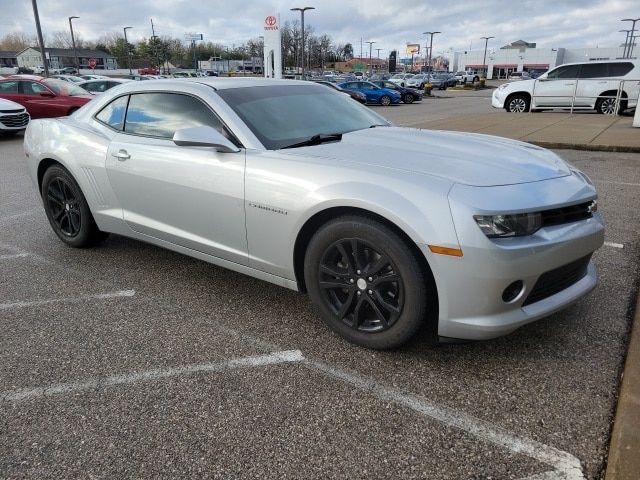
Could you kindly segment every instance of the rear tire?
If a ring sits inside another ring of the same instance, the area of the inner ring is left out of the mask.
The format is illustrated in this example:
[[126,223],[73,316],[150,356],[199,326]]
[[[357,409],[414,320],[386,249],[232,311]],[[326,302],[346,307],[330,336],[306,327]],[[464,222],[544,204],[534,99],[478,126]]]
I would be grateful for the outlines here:
[[362,216],[348,215],[330,221],[321,227],[312,238],[305,253],[304,274],[309,296],[317,307],[323,320],[335,331],[350,342],[364,347],[376,349],[389,349],[398,347],[413,337],[427,319],[428,303],[437,301],[417,258],[407,244],[391,229],[373,219]]
[[627,107],[627,102],[626,97],[621,97],[618,107],[616,112],[615,98],[599,98],[596,103],[596,111],[601,114],[608,115],[621,114]]
[[404,98],[404,103],[409,104],[413,103],[414,101],[414,96],[411,94],[406,94]]
[[107,238],[109,234],[99,230],[92,215],[87,202],[80,188],[75,180],[65,168],[59,165],[55,165],[50,167],[45,171],[42,182],[41,194],[43,201],[45,212],[54,232],[62,242],[72,247],[81,248],[92,246]]

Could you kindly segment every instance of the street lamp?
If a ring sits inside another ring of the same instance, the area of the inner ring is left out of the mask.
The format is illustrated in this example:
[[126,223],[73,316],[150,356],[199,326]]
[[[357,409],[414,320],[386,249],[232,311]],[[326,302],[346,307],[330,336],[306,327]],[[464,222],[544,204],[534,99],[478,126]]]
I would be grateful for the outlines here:
[[624,22],[628,21],[632,22],[632,27],[631,32],[629,36],[630,42],[629,40],[629,45],[627,51],[627,57],[625,58],[631,58],[633,52],[635,40],[634,38],[636,22],[640,21],[640,18],[634,18],[636,19],[629,18],[624,19],[620,20]]
[[381,50],[385,50],[384,49],[378,48],[376,48],[377,53],[377,57],[378,71],[380,71],[380,67],[383,65],[380,62],[380,54],[379,54]]
[[369,70],[370,77],[372,74],[372,69],[373,71],[372,64],[372,45],[377,42],[373,41],[367,41],[364,43],[368,43],[370,48],[369,51],[369,66],[370,72]]
[[619,32],[624,33],[626,34],[625,39],[622,58],[626,58],[626,55],[629,38],[629,33],[630,35],[631,30],[619,30]]
[[487,50],[488,40],[491,39],[496,38],[492,36],[489,37],[480,37],[480,38],[485,40],[485,44],[483,62],[483,68],[485,72],[484,77],[485,75],[485,80],[487,77],[488,69],[486,63],[486,54]]
[[289,9],[292,11],[300,11],[301,15],[301,22],[302,44],[301,58],[302,66],[302,77],[304,80],[304,64],[305,60],[304,53],[305,42],[304,29],[304,14],[306,10],[312,10],[316,7],[297,7]]
[[124,34],[126,53],[127,61],[127,65],[129,69],[129,74],[131,75],[132,74],[131,63],[130,54],[128,45],[127,34],[127,29],[130,29],[134,27],[128,26],[123,28]]
[[81,18],[77,16],[69,16],[68,19],[69,23],[72,42],[77,72],[79,75],[80,71],[80,66],[77,52],[76,47],[73,29],[71,20]]
[[423,32],[423,35],[430,35],[430,42],[428,58],[427,71],[428,73],[427,82],[430,82],[431,66],[432,54],[433,36],[436,34],[443,33],[439,31],[435,31],[433,32]]

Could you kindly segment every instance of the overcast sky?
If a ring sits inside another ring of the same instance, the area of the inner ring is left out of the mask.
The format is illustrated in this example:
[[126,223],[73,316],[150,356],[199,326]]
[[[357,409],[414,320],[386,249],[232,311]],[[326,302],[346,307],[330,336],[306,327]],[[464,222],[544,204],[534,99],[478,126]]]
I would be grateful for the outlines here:
[[[44,34],[68,29],[68,17],[74,15],[81,17],[74,21],[74,28],[84,39],[92,40],[107,32],[122,32],[122,26],[132,26],[127,35],[133,40],[151,35],[150,18],[155,22],[157,35],[169,35],[183,38],[186,32],[204,33],[204,39],[229,45],[238,44],[262,34],[265,15],[279,13],[282,23],[299,17],[299,12],[290,12],[291,7],[314,6],[316,10],[306,12],[305,23],[312,25],[317,33],[327,33],[338,43],[352,42],[356,56],[360,51],[360,39],[378,42],[372,48],[382,48],[381,56],[385,56],[392,49],[403,49],[407,42],[419,43],[424,47],[426,40],[422,32],[429,30],[442,31],[434,39],[434,55],[451,49],[456,50],[483,48],[482,36],[495,36],[488,47],[498,47],[519,39],[537,43],[539,47],[610,47],[624,43],[624,34],[617,31],[629,27],[619,19],[640,17],[640,0],[433,0],[427,3],[412,0],[240,0],[37,0]],[[0,36],[11,31],[35,32],[31,2],[26,0],[0,0]],[[369,51],[365,43],[365,55]]]

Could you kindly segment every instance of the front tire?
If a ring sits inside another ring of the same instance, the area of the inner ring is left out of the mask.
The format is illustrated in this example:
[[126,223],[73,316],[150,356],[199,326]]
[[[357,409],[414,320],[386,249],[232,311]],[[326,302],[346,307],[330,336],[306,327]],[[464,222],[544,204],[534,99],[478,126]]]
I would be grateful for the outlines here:
[[507,112],[523,113],[529,111],[530,101],[528,97],[519,93],[508,98],[505,108]]
[[380,99],[380,104],[384,106],[389,106],[391,103],[391,99],[389,96],[385,95],[383,95]]
[[367,348],[380,349],[396,348],[411,339],[423,324],[427,316],[429,289],[425,275],[416,256],[402,239],[388,227],[372,219],[362,216],[351,215],[337,218],[323,225],[312,238],[305,254],[304,275],[310,297],[317,306],[324,321],[335,331],[350,342]]
[[75,180],[65,168],[58,164],[47,169],[43,177],[41,192],[45,211],[48,219],[54,232],[62,242],[72,247],[83,248],[94,245],[106,238],[108,234],[100,231],[95,222],[83,193]]

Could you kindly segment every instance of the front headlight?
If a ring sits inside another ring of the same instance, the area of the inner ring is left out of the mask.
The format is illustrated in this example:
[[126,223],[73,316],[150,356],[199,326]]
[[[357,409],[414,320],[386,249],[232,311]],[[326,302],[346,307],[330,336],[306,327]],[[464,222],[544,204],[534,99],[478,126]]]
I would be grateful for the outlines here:
[[492,238],[498,238],[519,236],[530,235],[536,232],[542,225],[542,215],[538,212],[533,213],[514,214],[492,215],[474,215],[474,218],[480,228],[487,237]]

